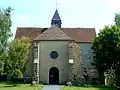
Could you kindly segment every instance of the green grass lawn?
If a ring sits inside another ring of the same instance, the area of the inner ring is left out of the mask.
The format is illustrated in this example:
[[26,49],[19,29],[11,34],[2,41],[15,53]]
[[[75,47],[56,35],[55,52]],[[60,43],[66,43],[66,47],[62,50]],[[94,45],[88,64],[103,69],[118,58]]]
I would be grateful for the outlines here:
[[61,90],[118,90],[114,88],[104,88],[92,87],[62,87]]
[[42,85],[36,86],[37,87],[32,86],[29,84],[19,84],[16,86],[14,86],[14,84],[0,83],[0,90],[40,90],[44,87]]

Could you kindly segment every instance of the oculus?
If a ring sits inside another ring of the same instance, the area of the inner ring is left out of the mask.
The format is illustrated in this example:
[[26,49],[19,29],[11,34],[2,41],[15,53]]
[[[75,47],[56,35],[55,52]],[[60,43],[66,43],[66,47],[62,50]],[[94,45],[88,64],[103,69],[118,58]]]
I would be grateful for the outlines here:
[[58,57],[58,53],[56,51],[52,51],[50,54],[50,56],[52,59],[56,59]]

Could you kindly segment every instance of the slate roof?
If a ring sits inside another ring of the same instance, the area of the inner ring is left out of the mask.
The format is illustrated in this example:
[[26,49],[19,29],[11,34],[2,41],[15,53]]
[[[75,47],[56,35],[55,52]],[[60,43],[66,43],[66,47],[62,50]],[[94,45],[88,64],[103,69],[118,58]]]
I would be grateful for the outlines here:
[[[95,28],[60,28],[65,34],[73,40],[75,40],[75,42],[82,42],[87,43],[91,42],[95,39],[96,35]],[[48,31],[48,28],[36,28],[26,27],[28,28],[24,27],[18,27],[16,31],[15,39],[18,38],[22,37],[23,36],[29,37],[32,41],[33,40],[36,38],[36,39],[40,36],[42,36],[40,34],[44,33],[46,30],[48,33],[47,29]],[[51,30],[50,32],[52,32]],[[50,31],[50,28],[49,29]]]
[[52,20],[61,20],[59,15],[58,10],[56,10],[53,16]]

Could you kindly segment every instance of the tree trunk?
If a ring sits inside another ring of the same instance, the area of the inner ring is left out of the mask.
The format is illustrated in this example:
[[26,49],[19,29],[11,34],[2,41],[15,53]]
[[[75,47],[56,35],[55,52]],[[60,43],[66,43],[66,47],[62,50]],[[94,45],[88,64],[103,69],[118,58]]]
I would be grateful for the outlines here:
[[119,86],[120,86],[120,68],[116,68],[115,72],[116,78],[116,85]]
[[100,85],[104,85],[105,83],[105,79],[104,72],[97,72],[99,73],[99,77]]
[[7,78],[8,83],[11,79],[11,75],[8,74],[7,77]]

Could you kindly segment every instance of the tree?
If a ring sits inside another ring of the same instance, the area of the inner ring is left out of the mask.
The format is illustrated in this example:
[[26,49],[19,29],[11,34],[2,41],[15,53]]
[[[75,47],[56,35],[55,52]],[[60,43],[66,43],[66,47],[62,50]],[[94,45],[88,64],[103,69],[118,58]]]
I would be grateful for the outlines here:
[[113,68],[117,73],[120,72],[116,70],[119,68],[120,68],[120,28],[118,26],[114,25],[109,27],[108,26],[104,26],[106,27],[102,30],[100,32],[98,35],[98,37],[96,37],[92,45],[93,53],[93,65],[95,65],[97,69],[99,74],[100,82],[102,84],[104,84],[104,72],[109,69]]
[[14,75],[13,71],[20,70],[18,71],[22,72],[22,75],[24,73],[26,62],[27,64],[29,49],[30,43],[29,38],[24,37],[17,39],[13,40],[9,48],[9,52],[8,50],[9,56],[8,55],[9,58],[6,62],[5,68],[5,72],[9,75],[12,75],[10,76]]
[[4,57],[8,56],[6,54],[8,45],[8,41],[11,36],[12,36],[11,29],[12,22],[11,21],[11,13],[12,9],[9,7],[6,9],[0,9],[0,74],[2,74],[4,70],[3,71],[4,67],[4,59],[7,59]]
[[6,63],[5,61],[9,60],[8,59],[8,53],[7,52],[3,52],[0,56],[0,74],[3,75],[4,73],[4,67]]
[[119,26],[120,26],[120,13],[115,13],[115,19],[114,20],[116,25]]
[[12,36],[11,29],[12,22],[11,19],[11,10],[13,10],[9,7],[6,9],[0,9],[0,50],[1,52],[5,51],[6,47],[7,47],[9,38]]

